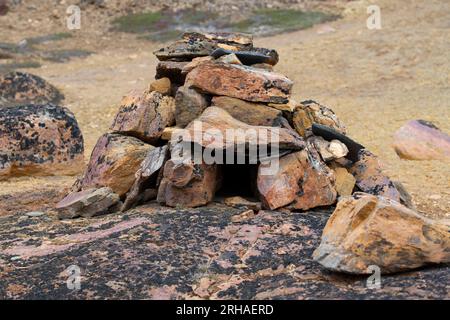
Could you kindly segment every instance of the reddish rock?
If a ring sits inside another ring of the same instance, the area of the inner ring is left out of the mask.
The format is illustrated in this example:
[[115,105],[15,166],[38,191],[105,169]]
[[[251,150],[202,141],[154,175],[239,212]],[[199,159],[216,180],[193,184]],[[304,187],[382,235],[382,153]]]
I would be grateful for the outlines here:
[[378,158],[366,149],[362,149],[357,156],[359,160],[352,165],[349,169],[349,172],[353,174],[356,179],[356,186],[362,191],[370,194],[383,196],[391,199],[400,202],[400,194],[393,182],[383,172],[383,166]]
[[187,75],[186,79],[186,83],[200,90],[211,94],[228,96],[244,100],[256,102],[284,103],[288,101],[289,95],[293,85],[293,82],[283,75],[276,73],[250,67],[237,65],[210,62],[201,64]]
[[338,118],[331,108],[322,105],[312,100],[302,101],[296,108],[293,115],[293,123],[294,127],[301,136],[306,136],[308,131],[310,131],[314,123],[324,125],[333,129],[340,133],[345,134],[346,132],[346,128],[342,122]]
[[120,109],[116,116],[110,129],[115,132],[134,136],[146,142],[155,143],[159,140],[165,128],[174,124],[175,102],[174,98],[168,96],[164,96],[160,93],[156,91],[140,94],[134,91],[122,100]]
[[263,104],[253,103],[234,98],[223,96],[219,96],[212,99],[212,105],[223,109],[229,113],[232,117],[250,125],[257,126],[280,126],[280,119],[282,116],[282,112]]
[[184,66],[182,70],[182,74],[187,74],[191,71],[197,67],[201,64],[214,60],[214,58],[210,56],[203,56],[205,57],[201,57],[195,58]]
[[323,231],[321,244],[315,251],[313,255],[314,259],[325,267],[331,270],[359,274],[370,274],[374,272],[368,266],[376,266],[380,268],[382,273],[393,273],[417,268],[430,263],[450,263],[450,235],[448,231],[450,227],[449,221],[437,221],[429,219],[412,210],[390,199],[362,193],[357,193],[350,197],[344,197],[338,204],[334,212],[329,219]]
[[[280,149],[299,150],[305,147],[304,141],[294,132],[284,128],[279,128],[258,126],[252,126],[237,120],[224,110],[220,108],[212,106],[207,108],[197,120],[193,122],[187,127],[179,132],[185,142],[191,142],[196,143],[206,148],[215,149],[236,149],[237,146],[256,146],[260,147],[272,145],[272,141],[277,142]],[[227,137],[227,130],[232,130],[236,135],[232,137]],[[253,139],[251,133],[256,133],[258,139]],[[197,132],[197,125],[202,130],[201,132]],[[242,132],[245,134],[236,134]]]
[[164,167],[164,177],[159,187],[157,199],[159,203],[172,207],[196,207],[205,205],[211,202],[220,184],[220,173],[218,165],[195,164],[191,162],[187,161],[179,163],[171,159],[167,161]]
[[55,206],[58,213],[58,217],[61,219],[66,219],[75,218],[80,216],[85,217],[91,217],[114,212],[120,207],[120,200],[119,195],[115,194],[110,188],[103,188],[97,189],[93,188],[78,192],[69,194]]
[[440,130],[432,123],[422,120],[413,120],[408,122],[394,133],[394,141],[393,145],[396,152],[400,158],[410,160],[431,160],[436,159],[440,160],[445,159],[450,159],[450,136]]
[[150,150],[141,164],[139,169],[136,173],[134,183],[127,195],[121,210],[125,211],[133,207],[141,202],[144,202],[157,197],[157,190],[159,183],[160,170],[164,165],[168,158],[169,154],[169,150],[168,145],[156,148]]
[[75,117],[68,109],[51,104],[43,105],[33,105],[28,105],[0,108],[0,180],[6,178],[14,176],[45,175],[73,175],[79,173],[83,169],[84,148],[83,137]]
[[204,110],[209,104],[209,99],[204,95],[186,86],[178,88],[175,98],[175,122],[178,127],[185,127],[192,121],[202,114]]
[[289,209],[297,209],[306,210],[312,208],[333,204],[336,200],[336,191],[334,187],[334,174],[325,164],[321,162],[320,157],[311,150],[307,149],[281,157],[279,163],[279,169],[273,174],[262,174],[263,170],[267,168],[268,164],[261,164],[258,171],[257,185],[261,200],[266,207],[272,210],[280,208],[289,205]]
[[4,75],[0,75],[0,106],[8,106],[30,104],[46,104],[48,103],[59,104],[65,97],[53,86],[43,79],[35,75],[21,72],[11,72]]
[[92,152],[90,160],[83,177],[79,183],[79,187],[83,190],[91,188],[108,187],[121,196],[125,195],[133,184],[135,179],[135,174],[149,151],[154,148],[138,139],[133,137],[107,133],[100,137]]

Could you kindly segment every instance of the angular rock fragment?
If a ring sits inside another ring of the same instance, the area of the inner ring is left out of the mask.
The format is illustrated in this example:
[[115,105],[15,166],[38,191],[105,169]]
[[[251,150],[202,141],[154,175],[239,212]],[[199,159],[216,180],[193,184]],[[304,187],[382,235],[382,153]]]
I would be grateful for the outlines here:
[[354,141],[345,135],[327,126],[314,123],[312,126],[312,133],[317,136],[320,136],[329,141],[336,140],[340,141],[347,147],[348,151],[346,158],[353,162],[358,161],[359,157],[359,152],[365,147]]
[[311,130],[313,124],[317,124],[327,126],[331,128],[344,135],[346,134],[346,129],[342,122],[338,118],[334,112],[329,108],[318,103],[312,100],[302,101],[296,108],[293,115],[293,123],[294,127],[300,135],[305,136],[307,135],[307,131]]
[[260,202],[251,201],[239,196],[232,196],[234,197],[229,197],[224,199],[225,206],[226,205],[232,207],[236,207],[240,208],[242,207],[250,209],[254,211],[258,211],[262,208]]
[[334,169],[335,177],[335,188],[339,196],[350,196],[353,192],[355,186],[356,180],[354,176],[348,172],[348,170],[342,167],[338,167]]
[[145,143],[138,139],[130,136],[124,136],[117,134],[107,133],[100,137],[92,152],[89,163],[83,177],[79,182],[79,186],[83,191],[90,188],[109,187],[121,197],[126,194],[134,182],[136,173],[149,150],[155,147]]
[[252,37],[248,35],[236,33],[202,33],[190,32],[184,34],[181,40],[175,42],[164,48],[162,48],[154,52],[158,59],[162,61],[170,60],[175,61],[189,61],[197,57],[208,56],[216,49],[220,47],[227,49],[237,50],[248,49],[252,48]]
[[172,88],[170,79],[166,77],[164,77],[154,81],[150,84],[149,89],[150,92],[155,91],[160,93],[164,95],[170,95]]
[[307,140],[310,140],[325,162],[329,162],[329,161],[345,157],[348,153],[348,150],[345,144],[344,144],[338,140],[327,141],[321,137],[312,136]]
[[374,265],[379,267],[382,273],[390,273],[404,271],[420,267],[432,263],[450,263],[450,224],[446,221],[435,221],[427,218],[414,211],[409,209],[394,201],[381,197],[356,192],[352,197],[344,197],[338,204],[334,212],[329,219],[323,232],[321,244],[314,252],[313,258],[322,265],[330,270],[358,274],[371,274],[373,270],[368,267]]
[[280,119],[282,116],[282,112],[263,104],[253,103],[234,98],[223,96],[217,96],[212,99],[212,105],[225,110],[233,117],[247,124],[255,126],[280,126]]
[[435,159],[439,160],[446,159],[450,159],[450,136],[442,131],[433,124],[427,121],[421,120],[411,120],[395,132],[393,145],[396,152],[400,158],[411,160],[431,160]]
[[230,54],[224,55],[217,59],[217,62],[219,62],[231,64],[242,65],[242,63],[236,55],[237,54],[231,53]]
[[[125,211],[133,207],[141,202],[148,201],[150,197],[156,198],[158,185],[159,183],[158,174],[161,168],[163,167],[169,156],[169,149],[167,145],[166,146],[158,147],[150,150],[141,164],[139,169],[136,173],[134,183],[127,195],[123,205],[120,211]],[[151,190],[147,192],[146,190]]]
[[228,96],[254,102],[283,103],[288,102],[289,95],[293,85],[293,82],[283,75],[273,72],[268,72],[264,70],[244,66],[227,64],[216,62],[207,62],[200,65],[189,73],[186,78],[187,84],[200,90],[211,94]]
[[358,154],[358,161],[353,164],[349,169],[349,172],[353,174],[356,179],[356,184],[359,189],[364,192],[375,195],[379,195],[391,199],[400,203],[400,194],[393,182],[383,172],[383,168],[382,164],[377,157],[367,150],[363,148]]
[[336,191],[334,188],[334,174],[326,165],[322,163],[318,155],[306,150],[289,154],[280,158],[278,170],[272,174],[263,174],[262,170],[267,169],[267,164],[261,164],[258,171],[257,185],[261,200],[266,208],[273,210],[289,205],[289,209],[297,209],[306,210],[311,208],[333,204],[336,200]]
[[56,205],[56,210],[60,219],[68,219],[75,218],[80,216],[85,217],[91,217],[114,212],[119,208],[121,203],[119,195],[115,194],[110,188],[104,187],[97,189],[93,188],[69,194]]
[[188,62],[166,61],[162,61],[157,64],[155,79],[160,79],[166,77],[170,79],[172,83],[182,85],[185,83],[186,73],[183,73],[183,68],[187,66]]
[[201,57],[195,58],[184,66],[181,71],[184,75],[188,73],[197,67],[201,64],[206,63],[204,62],[209,62],[213,60],[213,57],[209,56],[204,56],[206,57]]
[[[257,148],[262,148],[273,145],[278,146],[280,150],[299,150],[305,147],[304,142],[296,133],[284,128],[279,128],[258,126],[251,126],[232,117],[229,113],[218,107],[210,106],[199,117],[183,130],[179,132],[185,142],[195,143],[205,148],[216,149],[240,149],[243,145],[245,150],[251,146]],[[227,130],[236,134],[227,137]]]
[[205,108],[209,106],[209,101],[208,97],[202,94],[197,91],[186,86],[178,88],[175,98],[175,122],[178,127],[185,127],[192,121],[202,114]]
[[176,134],[177,131],[182,130],[182,128],[174,126],[175,127],[169,127],[165,128],[161,136],[161,140],[165,141],[169,141],[172,139],[172,135],[175,134]]
[[189,161],[179,163],[171,159],[166,162],[164,169],[164,175],[159,188],[157,199],[159,203],[172,207],[196,207],[208,204],[213,198],[220,182],[220,173],[219,166],[215,164],[210,165],[202,164],[195,164]]
[[398,191],[400,195],[400,203],[409,208],[409,209],[416,210],[416,208],[413,202],[412,197],[401,182],[397,181],[393,181],[393,183],[395,187]]
[[71,175],[78,174],[83,169],[84,147],[83,137],[75,117],[68,109],[51,104],[41,105],[25,105],[0,108],[0,180],[8,177],[30,175]]
[[114,132],[133,136],[150,143],[156,143],[159,139],[162,133],[165,128],[174,124],[175,120],[175,99],[168,96],[164,96],[160,93],[156,91],[150,92],[145,92],[141,94],[134,91],[122,100],[120,109],[116,116],[110,129]]
[[46,104],[48,103],[59,104],[64,98],[60,91],[43,79],[35,75],[21,72],[11,72],[4,75],[0,75],[0,107],[9,106],[31,104]]
[[278,53],[274,50],[267,49],[263,48],[253,48],[249,51],[243,51],[227,50],[223,48],[218,48],[211,53],[211,56],[216,59],[220,59],[227,55],[234,54],[239,60],[242,64],[249,65],[261,64],[276,65],[278,62],[279,56],[278,58]]

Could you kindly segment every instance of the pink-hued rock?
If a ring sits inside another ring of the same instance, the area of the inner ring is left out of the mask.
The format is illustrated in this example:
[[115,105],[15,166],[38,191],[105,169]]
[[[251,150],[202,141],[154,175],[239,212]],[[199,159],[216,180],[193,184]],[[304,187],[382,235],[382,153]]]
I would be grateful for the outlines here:
[[202,91],[215,95],[227,96],[249,101],[257,102],[280,103],[287,103],[293,84],[293,82],[283,75],[276,73],[245,66],[215,62],[207,62],[200,65],[189,73],[186,78],[186,84],[194,87]]
[[281,157],[279,163],[279,169],[273,174],[263,174],[262,170],[267,168],[268,164],[261,164],[258,171],[257,184],[258,191],[262,202],[266,208],[273,210],[289,205],[289,209],[296,209],[305,210],[321,206],[330,205],[335,203],[337,194],[334,185],[334,174],[325,164],[321,162],[319,155],[315,154],[315,150],[308,149],[297,152]]
[[417,160],[450,159],[450,136],[440,130],[432,123],[422,120],[411,120],[395,132],[393,145],[396,152],[401,159]]
[[53,105],[49,104],[46,105],[28,105],[0,108],[0,180],[13,176],[36,175],[74,175],[82,171],[83,165],[84,144],[82,135],[75,117],[68,109]]
[[349,169],[349,172],[353,174],[356,179],[356,184],[359,189],[364,192],[375,195],[379,195],[400,202],[400,194],[392,180],[383,173],[383,165],[377,157],[366,149],[361,149],[358,154],[358,161],[353,164]]
[[121,133],[134,136],[146,142],[152,143],[156,143],[161,136],[164,129],[169,126],[173,125],[175,120],[175,101],[173,97],[163,95],[159,92],[155,91],[151,92],[145,92],[142,94],[133,91],[122,100],[120,109],[115,118],[111,127],[112,132]]
[[148,151],[154,148],[152,145],[146,144],[140,140],[133,137],[107,133],[100,137],[93,151],[87,168],[82,179],[78,183],[79,187],[83,190],[90,188],[108,187],[121,196],[125,195],[133,184],[135,179],[135,174],[146,156]]

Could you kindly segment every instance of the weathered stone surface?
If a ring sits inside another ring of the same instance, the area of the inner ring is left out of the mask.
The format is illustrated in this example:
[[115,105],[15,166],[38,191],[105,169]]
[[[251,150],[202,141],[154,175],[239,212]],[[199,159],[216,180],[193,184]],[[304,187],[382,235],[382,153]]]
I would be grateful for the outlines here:
[[233,50],[248,49],[252,47],[252,36],[244,34],[234,33],[205,33],[189,32],[184,34],[181,40],[174,42],[168,46],[160,49],[154,52],[158,59],[162,61],[168,60],[179,61],[189,61],[197,57],[208,56],[216,49],[220,47]]
[[321,137],[313,136],[307,139],[311,141],[315,148],[319,153],[322,159],[326,162],[345,157],[348,153],[348,150],[345,144],[344,144],[338,140],[327,141]]
[[244,208],[242,207],[247,208],[252,210],[257,211],[261,210],[261,202],[251,201],[239,196],[234,196],[232,197],[228,197],[224,199],[224,204],[231,207]]
[[[269,103],[268,106],[287,113],[293,113],[299,104],[294,100],[293,99],[289,99],[289,101],[285,103],[281,104],[273,103]],[[293,116],[289,117],[292,118],[292,117]]]
[[186,79],[186,83],[202,91],[216,95],[223,95],[255,102],[261,102],[284,103],[288,101],[289,95],[294,83],[283,75],[273,72],[268,72],[264,70],[244,66],[227,64],[215,62],[209,62],[201,64],[187,75]]
[[251,67],[265,70],[270,72],[274,71],[274,69],[272,65],[263,63],[259,63],[251,65]]
[[314,253],[314,259],[327,268],[336,271],[360,274],[372,273],[368,266],[374,265],[378,266],[382,273],[393,273],[417,268],[429,263],[450,263],[450,238],[448,221],[436,221],[428,219],[416,212],[409,209],[394,201],[381,197],[361,193],[357,193],[352,197],[343,198],[330,218],[323,232],[321,244]]
[[277,64],[279,59],[278,54],[275,50],[268,49],[262,48],[254,48],[250,51],[243,51],[227,50],[223,48],[218,48],[211,53],[211,56],[219,60],[228,55],[235,55],[241,63],[246,65],[265,64],[272,65],[272,66]]
[[334,188],[334,173],[322,163],[319,157],[312,152],[303,149],[302,151],[289,154],[280,158],[278,170],[273,174],[263,174],[262,170],[267,169],[267,165],[263,163],[259,166],[257,181],[257,186],[260,197],[265,207],[273,210],[279,208],[289,205],[289,208],[296,209],[306,210],[311,208],[333,204],[336,200],[336,192]]
[[337,131],[330,127],[315,123],[312,126],[312,133],[317,136],[320,136],[329,141],[336,140],[340,141],[340,142],[344,143],[348,150],[348,154],[347,154],[346,158],[353,162],[358,161],[358,157],[359,153],[365,147],[351,139],[345,135]]
[[150,85],[149,88],[149,92],[156,91],[164,95],[170,95],[172,90],[171,82],[169,78],[165,77],[153,81]]
[[141,164],[139,169],[136,173],[134,183],[127,195],[121,210],[124,211],[128,210],[141,202],[148,200],[152,195],[156,199],[157,193],[150,190],[149,193],[144,192],[148,189],[153,190],[157,190],[159,183],[158,175],[160,170],[168,159],[169,155],[169,149],[167,145],[166,146],[158,147],[150,150]]
[[149,150],[153,149],[153,146],[144,143],[140,140],[133,137],[107,133],[101,136],[93,150],[91,156],[88,166],[79,184],[80,188],[84,190],[91,188],[109,187],[120,196],[125,195],[133,184],[135,179],[135,174],[139,168],[141,163],[145,158]]
[[218,165],[195,164],[189,161],[179,163],[171,159],[166,162],[164,169],[164,175],[159,188],[157,199],[159,203],[172,207],[196,207],[205,205],[211,202],[220,183],[220,171]]
[[176,133],[177,131],[182,130],[182,128],[175,126],[173,127],[168,127],[164,129],[162,134],[161,136],[161,140],[165,141],[169,141],[172,139],[172,135]]
[[234,98],[223,96],[217,96],[212,99],[212,105],[225,110],[233,117],[247,124],[255,126],[280,126],[280,119],[282,116],[282,112],[262,104],[253,103]]
[[301,136],[306,136],[308,131],[310,131],[314,123],[324,125],[329,127],[335,130],[340,133],[344,134],[346,133],[346,129],[344,125],[338,118],[335,113],[331,109],[316,102],[312,100],[302,101],[296,108],[293,115],[293,123],[294,127]]
[[400,195],[393,182],[383,172],[383,166],[380,160],[376,156],[366,149],[362,149],[358,155],[358,161],[353,164],[349,169],[349,172],[355,176],[356,180],[356,184],[359,189],[364,192],[375,195],[379,195],[400,202]]
[[356,181],[355,177],[351,174],[350,174],[346,168],[340,167],[336,167],[335,169],[334,167],[335,179],[335,188],[339,196],[350,196],[353,192],[353,190],[355,186]]
[[[217,107],[211,106],[206,109],[198,119],[194,121],[182,131],[179,132],[185,142],[191,142],[196,143],[206,148],[215,149],[236,149],[244,145],[246,150],[249,146],[259,147],[270,146],[274,142],[278,143],[279,149],[299,150],[305,147],[304,141],[294,132],[284,128],[264,127],[262,126],[258,127],[252,126],[237,120],[224,110]],[[227,137],[226,131],[230,129],[236,133],[235,137]],[[256,133],[257,139],[253,139],[253,133]],[[196,131],[197,128],[201,128],[201,132]],[[237,134],[240,132],[244,132],[244,134]]]
[[393,145],[396,152],[401,159],[416,160],[450,159],[450,136],[440,130],[432,123],[422,120],[411,120],[395,132]]
[[105,214],[113,212],[119,208],[120,202],[119,195],[115,194],[110,188],[105,187],[98,189],[89,189],[74,193],[68,195],[55,206],[58,213],[58,217],[61,219],[66,219],[75,218],[80,216],[85,217],[91,217]]
[[166,77],[170,79],[172,83],[183,85],[187,74],[182,72],[183,68],[187,66],[188,62],[166,61],[160,61],[156,68],[156,72],[155,79],[160,79]]
[[209,104],[209,98],[203,94],[199,93],[199,92],[186,86],[178,88],[175,98],[175,122],[178,127],[185,127],[192,121],[202,114],[204,110]]
[[185,75],[197,67],[201,64],[214,60],[214,58],[210,56],[203,56],[205,57],[201,57],[195,58],[184,66],[181,73]]
[[30,104],[45,104],[49,103],[58,104],[65,98],[56,88],[40,77],[31,74],[20,72],[12,72],[4,75],[0,75],[0,107],[7,106]]
[[217,59],[217,62],[226,63],[231,64],[242,65],[242,63],[236,55],[237,54],[231,53],[224,55]]
[[0,180],[12,176],[35,175],[73,175],[79,173],[83,169],[84,148],[83,137],[74,115],[67,109],[52,104],[40,105],[28,105],[0,108]]
[[[448,265],[414,270],[405,275],[397,274],[382,276],[382,290],[367,289],[367,276],[352,276],[330,272],[312,260],[312,252],[319,246],[321,234],[331,212],[327,209],[289,214],[271,211],[261,211],[255,217],[235,222],[233,217],[241,214],[242,210],[214,204],[205,207],[192,209],[169,208],[150,203],[126,212],[100,216],[84,221],[68,220],[60,224],[45,216],[19,222],[23,212],[17,212],[0,218],[0,238],[4,240],[0,249],[0,267],[2,274],[0,285],[0,299],[194,299],[199,297],[200,289],[204,299],[398,299],[448,299]],[[81,290],[67,290],[66,281],[69,274],[63,272],[75,262],[81,268],[82,280]],[[18,199],[2,199],[16,203]]]
[[116,116],[110,129],[114,132],[134,136],[144,141],[151,143],[156,143],[161,136],[164,129],[169,126],[173,125],[175,121],[175,99],[168,96],[164,96],[157,91],[140,93],[133,91],[122,100],[120,108]]
[[405,187],[401,182],[397,181],[393,181],[393,183],[395,187],[398,191],[400,195],[400,203],[413,210],[416,210],[416,208],[413,202],[412,196],[409,193]]

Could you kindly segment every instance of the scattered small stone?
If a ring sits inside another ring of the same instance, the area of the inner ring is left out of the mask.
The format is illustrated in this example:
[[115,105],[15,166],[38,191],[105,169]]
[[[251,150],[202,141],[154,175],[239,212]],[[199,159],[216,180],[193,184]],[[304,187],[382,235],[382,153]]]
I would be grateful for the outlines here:
[[25,213],[26,216],[31,217],[39,217],[45,215],[45,213],[44,212],[36,211],[31,211],[33,212],[29,212]]
[[254,211],[258,211],[261,210],[261,202],[258,202],[250,201],[242,197],[238,196],[232,196],[234,197],[229,197],[224,199],[225,206],[226,205],[232,207],[245,207]]
[[235,215],[231,217],[231,221],[234,223],[236,223],[244,221],[251,219],[255,217],[255,214],[253,210],[247,210],[238,215]]
[[335,179],[335,187],[337,192],[339,196],[349,196],[352,194],[355,187],[356,180],[354,176],[347,171],[347,169],[340,167],[338,167],[334,169],[336,181]]
[[160,93],[164,95],[170,95],[172,88],[170,79],[166,77],[164,77],[154,81],[150,84],[149,89],[150,92],[155,91]]

